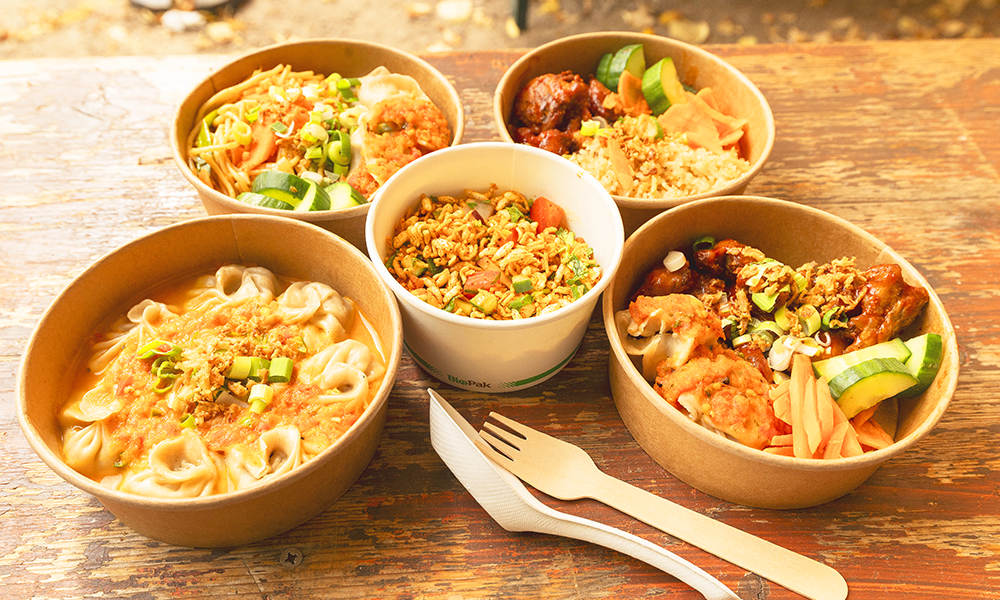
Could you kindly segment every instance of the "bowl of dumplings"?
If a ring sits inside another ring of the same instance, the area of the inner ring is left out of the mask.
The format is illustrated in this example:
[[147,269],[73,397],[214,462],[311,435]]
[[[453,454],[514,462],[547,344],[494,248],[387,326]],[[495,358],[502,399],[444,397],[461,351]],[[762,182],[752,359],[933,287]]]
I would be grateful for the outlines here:
[[208,214],[247,213],[277,215],[308,222],[330,230],[364,250],[364,224],[372,194],[397,170],[416,158],[460,142],[464,129],[464,115],[459,95],[445,76],[427,62],[411,54],[386,46],[364,41],[341,39],[315,39],[277,44],[245,54],[213,72],[187,95],[177,108],[170,134],[174,160],[184,177],[194,186]]
[[366,469],[379,443],[402,349],[402,320],[394,297],[380,282],[367,257],[340,237],[302,221],[266,215],[234,214],[200,218],[169,226],[133,240],[96,261],[61,292],[41,318],[26,347],[17,381],[17,413],[24,436],[43,462],[68,483],[98,499],[121,523],[148,537],[171,544],[195,547],[231,547],[266,539],[303,524],[335,503]]

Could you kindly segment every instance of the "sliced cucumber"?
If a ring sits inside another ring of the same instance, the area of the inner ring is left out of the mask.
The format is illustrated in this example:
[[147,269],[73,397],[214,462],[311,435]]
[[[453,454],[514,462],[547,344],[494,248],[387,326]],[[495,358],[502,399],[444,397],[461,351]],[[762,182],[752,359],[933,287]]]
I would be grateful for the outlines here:
[[274,170],[264,171],[255,177],[252,186],[251,191],[263,194],[265,190],[270,190],[274,189],[283,191],[290,195],[295,196],[301,199],[305,195],[308,185],[305,180],[293,174]]
[[251,192],[245,192],[238,195],[236,199],[242,202],[253,205],[270,208],[285,210],[294,210],[293,205],[281,200],[267,195]]
[[338,181],[326,187],[325,190],[328,194],[330,198],[330,208],[334,210],[348,208],[365,204],[367,201],[364,196],[349,184],[343,181]]
[[902,392],[900,396],[904,398],[916,397],[924,392],[934,380],[940,368],[943,346],[942,337],[937,333],[927,333],[911,339],[904,343],[912,353],[904,363],[907,368],[917,379],[917,383],[912,387]]
[[916,384],[917,380],[902,362],[894,358],[873,358],[849,367],[829,381],[830,392],[837,401],[845,415],[849,419],[884,400],[892,397]]
[[613,91],[617,91],[619,79],[622,73],[627,70],[633,75],[641,79],[646,71],[644,52],[642,44],[631,44],[623,47],[616,51],[611,60],[609,66],[607,78],[608,78],[607,87]]
[[825,377],[829,381],[848,368],[870,359],[877,358],[894,358],[903,364],[910,356],[911,352],[900,338],[896,338],[892,340],[823,360],[814,362],[812,366],[816,375]]
[[330,210],[331,206],[331,199],[327,192],[317,183],[311,180],[302,180],[306,182],[307,188],[301,202],[294,210],[302,212],[307,211]]
[[674,64],[671,58],[664,58],[645,71],[642,77],[642,90],[648,105],[655,116],[664,112],[674,103],[683,102],[684,88],[680,81]]
[[596,71],[595,76],[597,80],[606,86],[608,86],[608,75],[613,54],[609,52],[604,54],[599,61]]

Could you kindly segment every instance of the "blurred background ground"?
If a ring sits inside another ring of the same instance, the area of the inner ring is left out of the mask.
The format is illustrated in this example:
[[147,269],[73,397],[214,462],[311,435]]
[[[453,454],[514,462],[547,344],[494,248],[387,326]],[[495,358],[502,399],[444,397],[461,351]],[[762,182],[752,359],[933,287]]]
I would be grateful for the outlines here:
[[854,40],[1000,36],[1000,0],[697,0],[529,0],[525,27],[519,27],[515,12],[517,0],[230,0],[210,10],[196,10],[196,4],[214,0],[2,0],[0,11],[0,59],[89,56],[236,53],[283,41],[319,37],[344,37],[378,42],[416,53],[461,50],[527,48],[573,33],[603,30],[643,31],[696,43],[831,43]]

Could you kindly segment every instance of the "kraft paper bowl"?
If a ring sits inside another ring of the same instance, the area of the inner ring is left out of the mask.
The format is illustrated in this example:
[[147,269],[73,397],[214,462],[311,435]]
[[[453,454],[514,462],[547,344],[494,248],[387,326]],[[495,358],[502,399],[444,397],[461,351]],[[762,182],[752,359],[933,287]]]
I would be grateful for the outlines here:
[[346,209],[309,212],[297,212],[247,205],[203,183],[188,164],[188,141],[195,126],[199,124],[199,109],[217,92],[242,82],[259,68],[271,68],[279,64],[287,64],[297,71],[309,70],[326,75],[336,72],[346,77],[362,76],[379,66],[384,66],[392,72],[407,75],[414,78],[447,119],[452,135],[451,145],[459,144],[464,130],[464,111],[456,90],[443,74],[425,61],[411,54],[386,46],[364,41],[341,39],[317,39],[273,45],[241,56],[215,71],[193,89],[177,108],[171,131],[171,142],[174,160],[183,175],[195,188],[208,215],[239,213],[276,215],[312,223],[338,234],[359,248],[364,250],[364,223],[370,206],[366,204]]
[[[886,462],[913,447],[933,429],[945,413],[956,387],[959,369],[955,332],[939,298],[919,272],[893,249],[861,229],[840,218],[813,208],[775,199],[750,196],[739,196],[700,200],[670,210],[654,218],[636,231],[626,242],[621,269],[605,293],[602,310],[610,347],[609,373],[613,397],[621,417],[634,438],[653,459],[679,479],[705,493],[737,504],[776,509],[802,508],[822,504],[852,492]],[[906,281],[926,288],[931,297],[921,316],[903,334],[904,339],[930,331],[943,335],[942,366],[933,384],[918,398],[899,401],[899,423],[893,445],[855,457],[832,460],[806,459],[772,455],[709,432],[662,399],[645,380],[623,348],[621,336],[614,323],[614,313],[628,308],[630,297],[641,284],[644,276],[669,250],[688,245],[705,234],[718,240],[730,238],[762,250],[766,255],[795,267],[810,261],[826,262],[846,256],[855,258],[860,269],[887,262],[900,264]]]
[[741,145],[741,155],[750,162],[750,168],[746,173],[722,187],[703,193],[680,197],[652,199],[642,199],[613,195],[620,209],[627,237],[651,217],[669,208],[701,198],[742,194],[752,179],[759,174],[770,155],[775,139],[775,125],[771,109],[765,97],[747,76],[719,57],[701,48],[665,37],[629,32],[596,32],[565,37],[535,48],[518,59],[503,75],[495,91],[493,105],[495,123],[503,141],[514,142],[510,126],[516,94],[534,77],[548,73],[558,73],[568,69],[586,79],[593,74],[602,55],[629,44],[642,43],[647,67],[666,57],[672,57],[681,81],[698,89],[710,87],[715,91],[723,112],[748,121]]
[[[494,142],[462,145],[426,155],[397,172],[378,190],[369,215],[366,232],[369,254],[383,283],[396,295],[403,318],[404,343],[412,358],[433,376],[455,387],[486,392],[508,392],[527,388],[551,378],[571,360],[581,342],[599,298],[619,266],[624,236],[618,209],[601,185],[577,166],[553,154],[526,146]],[[532,199],[542,195],[564,208],[569,228],[588,242],[604,272],[600,282],[579,299],[551,313],[510,321],[485,320],[456,315],[419,300],[398,282],[385,266],[396,224],[419,203],[422,194],[461,196],[466,189],[484,191],[496,183],[499,192],[515,190]]]
[[[167,543],[197,547],[238,546],[267,538],[294,528],[322,512],[344,494],[369,464],[382,435],[388,401],[402,352],[401,320],[395,299],[381,284],[366,256],[342,239],[318,227],[299,221],[263,215],[227,215],[202,218],[167,227],[132,241],[95,262],[60,293],[39,321],[23,356],[17,383],[17,412],[22,431],[42,461],[67,482],[98,499],[123,524],[144,535]],[[175,277],[211,272],[227,262],[263,266],[282,276],[326,283],[357,303],[380,341],[387,368],[386,378],[365,413],[347,433],[318,456],[286,474],[249,489],[195,499],[160,499],[143,497],[106,488],[69,467],[62,458],[61,437],[55,414],[67,397],[73,374],[92,335],[105,327],[113,315],[121,314],[153,290]]]

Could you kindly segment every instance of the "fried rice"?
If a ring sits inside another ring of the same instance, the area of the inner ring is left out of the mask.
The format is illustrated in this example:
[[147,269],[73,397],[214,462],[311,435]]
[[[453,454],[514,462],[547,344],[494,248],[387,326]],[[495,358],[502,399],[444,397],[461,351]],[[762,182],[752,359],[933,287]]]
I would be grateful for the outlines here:
[[636,198],[657,198],[680,197],[708,192],[723,186],[750,170],[750,162],[738,156],[735,149],[716,153],[704,148],[692,148],[683,135],[664,134],[651,117],[643,115],[638,117],[625,117],[616,121],[612,127],[601,129],[599,134],[585,140],[580,151],[565,156],[592,174],[613,195]]

